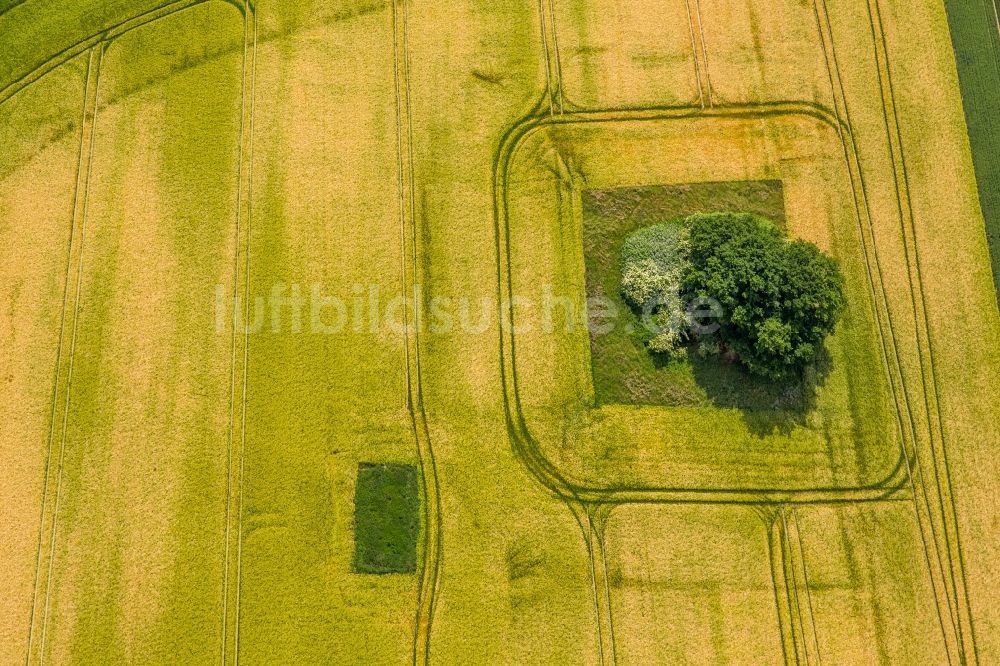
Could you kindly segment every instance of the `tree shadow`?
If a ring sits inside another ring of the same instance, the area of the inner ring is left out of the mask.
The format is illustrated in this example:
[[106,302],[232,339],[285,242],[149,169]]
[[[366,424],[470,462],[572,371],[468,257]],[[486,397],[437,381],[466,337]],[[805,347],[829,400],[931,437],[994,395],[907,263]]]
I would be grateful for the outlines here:
[[832,359],[824,344],[813,363],[796,376],[783,380],[771,380],[753,375],[737,362],[726,360],[716,354],[704,357],[693,345],[688,348],[688,360],[696,382],[713,406],[739,410],[747,426],[755,435],[788,434],[797,426],[804,426],[808,414],[815,408],[818,391],[826,382],[832,368]]

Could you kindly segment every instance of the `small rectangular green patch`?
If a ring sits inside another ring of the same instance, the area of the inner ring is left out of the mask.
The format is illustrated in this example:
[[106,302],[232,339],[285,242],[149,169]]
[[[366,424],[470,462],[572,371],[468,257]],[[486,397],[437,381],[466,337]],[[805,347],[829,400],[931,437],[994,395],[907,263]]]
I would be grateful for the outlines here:
[[354,572],[367,574],[414,573],[416,566],[416,545],[419,528],[419,502],[416,469],[413,465],[360,463],[358,469],[355,496],[355,539]]

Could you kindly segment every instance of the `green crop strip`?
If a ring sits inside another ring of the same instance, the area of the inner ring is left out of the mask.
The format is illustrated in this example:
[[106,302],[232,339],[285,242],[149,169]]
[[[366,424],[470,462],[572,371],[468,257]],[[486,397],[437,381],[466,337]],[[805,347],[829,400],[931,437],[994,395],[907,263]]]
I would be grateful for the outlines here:
[[959,80],[970,141],[980,200],[992,262],[994,282],[1000,300],[1000,121],[1000,25],[994,0],[945,0],[949,26],[956,58]]

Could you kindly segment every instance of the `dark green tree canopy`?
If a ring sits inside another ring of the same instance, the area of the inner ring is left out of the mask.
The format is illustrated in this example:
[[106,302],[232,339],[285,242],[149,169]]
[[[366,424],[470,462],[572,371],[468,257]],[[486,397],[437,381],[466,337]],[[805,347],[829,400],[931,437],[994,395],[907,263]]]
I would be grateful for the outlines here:
[[720,343],[737,355],[750,371],[770,378],[779,379],[799,371],[816,358],[826,336],[831,333],[845,305],[842,276],[835,261],[807,241],[786,239],[779,228],[766,218],[744,213],[716,213],[692,216],[688,221],[690,228],[690,264],[684,279],[684,289],[690,296],[714,299],[723,307],[717,334]]

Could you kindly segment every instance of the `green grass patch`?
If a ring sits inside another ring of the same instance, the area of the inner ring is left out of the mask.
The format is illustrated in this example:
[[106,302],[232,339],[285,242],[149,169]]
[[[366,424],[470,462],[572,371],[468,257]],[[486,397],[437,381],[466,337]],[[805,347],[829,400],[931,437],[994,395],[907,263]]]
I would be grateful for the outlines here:
[[414,573],[416,565],[416,544],[419,527],[419,499],[415,466],[402,464],[380,464],[360,463],[358,469],[355,497],[355,547],[354,572],[367,574]]
[[970,141],[980,200],[991,256],[995,286],[1000,299],[1000,34],[997,29],[996,7],[992,0],[945,0],[949,26],[956,58],[964,110]]
[[680,220],[692,214],[722,211],[742,211],[756,213],[784,224],[785,214],[781,181],[734,181],[589,190],[582,192],[584,254],[587,298],[610,298],[621,314],[611,331],[591,332],[591,366],[596,404],[648,404],[678,406],[714,406],[752,410],[784,410],[800,412],[807,408],[811,393],[806,382],[773,382],[752,376],[739,365],[714,356],[701,357],[692,344],[686,351],[687,361],[674,362],[650,353],[645,346],[646,335],[641,318],[626,303],[621,294],[620,254],[624,240],[634,230],[653,224]]

